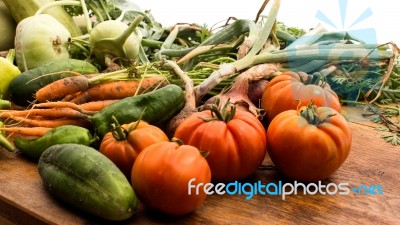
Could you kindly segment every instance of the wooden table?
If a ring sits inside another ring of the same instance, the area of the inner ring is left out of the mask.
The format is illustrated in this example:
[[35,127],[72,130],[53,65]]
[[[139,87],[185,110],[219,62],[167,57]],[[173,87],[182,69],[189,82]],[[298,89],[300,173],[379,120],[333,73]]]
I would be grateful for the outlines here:
[[[350,155],[341,168],[328,180],[323,184],[347,182],[350,187],[377,185],[382,187],[383,194],[359,194],[352,192],[346,196],[337,194],[331,195],[289,195],[283,201],[281,196],[265,195],[257,195],[246,201],[244,195],[209,195],[204,204],[195,212],[183,217],[175,218],[164,216],[147,210],[140,206],[136,215],[128,221],[111,224],[258,224],[365,224],[369,223],[382,224],[400,224],[400,151],[400,147],[387,143],[379,137],[382,133],[373,129],[374,124],[361,117],[359,108],[349,108],[343,112],[349,119],[353,134],[353,143]],[[27,160],[18,154],[2,151],[0,155],[0,224],[86,224],[110,224],[110,222],[99,219],[81,212],[58,201],[47,193],[38,174],[36,164]],[[259,170],[245,182],[255,182],[259,180],[263,183],[276,182],[282,179],[273,168]],[[268,156],[263,164],[271,165]]]

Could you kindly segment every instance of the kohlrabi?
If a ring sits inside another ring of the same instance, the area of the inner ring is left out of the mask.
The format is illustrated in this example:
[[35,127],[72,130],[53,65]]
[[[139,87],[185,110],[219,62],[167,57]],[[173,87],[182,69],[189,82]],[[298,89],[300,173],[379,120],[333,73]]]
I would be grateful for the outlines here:
[[20,70],[23,71],[29,70],[54,60],[62,59],[66,59],[70,57],[68,50],[68,41],[71,35],[64,25],[63,25],[52,16],[45,14],[40,14],[25,18],[17,24],[15,39],[16,62]]
[[90,48],[100,62],[106,64],[108,60],[119,57],[131,60],[135,60],[138,56],[142,38],[141,31],[137,27],[140,22],[144,18],[140,14],[129,26],[123,22],[115,20],[109,20],[101,22],[92,28],[89,34],[89,38]]
[[84,47],[89,48],[88,52],[96,59],[99,64],[109,66],[109,62],[116,58],[122,58],[131,61],[137,59],[141,48],[142,33],[138,26],[142,20],[150,20],[135,4],[122,0],[94,0],[90,1],[82,0],[60,0],[55,2],[42,6],[42,10],[52,7],[62,5],[71,16],[83,16],[86,22],[87,34],[80,37],[75,37],[71,39],[71,45],[79,45],[82,50]]

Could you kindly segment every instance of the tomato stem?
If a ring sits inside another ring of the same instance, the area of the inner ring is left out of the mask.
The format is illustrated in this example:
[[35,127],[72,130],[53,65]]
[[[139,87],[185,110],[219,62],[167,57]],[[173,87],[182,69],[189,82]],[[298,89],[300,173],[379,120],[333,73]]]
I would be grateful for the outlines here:
[[317,72],[312,74],[307,74],[307,79],[304,79],[299,73],[300,81],[305,85],[310,85],[312,84],[317,85],[322,87],[325,86],[324,76],[321,73]]
[[127,129],[127,133],[129,133],[134,130],[136,130],[139,124],[143,117],[145,111],[147,107],[145,107],[139,116],[138,120],[137,121],[130,124],[129,123],[129,128]]
[[230,102],[230,99],[228,99],[221,109],[220,111],[219,109],[219,105],[220,103],[219,98],[216,98],[214,104],[209,104],[204,107],[205,110],[210,110],[211,112],[211,117],[209,118],[204,118],[200,117],[203,121],[207,122],[216,120],[223,121],[226,123],[233,119],[235,115],[236,111],[236,106]]
[[114,138],[118,141],[122,141],[127,139],[127,134],[128,134],[127,130],[122,127],[119,123],[115,116],[112,116],[113,123],[111,124],[112,128],[112,131],[111,131]]
[[172,137],[174,138],[171,138],[171,142],[174,142],[178,144],[179,146],[184,145],[183,141],[180,139],[176,137]]
[[310,124],[317,126],[318,126],[324,123],[331,117],[337,115],[335,114],[336,113],[327,115],[325,118],[320,118],[316,113],[316,108],[318,108],[314,105],[314,101],[312,100],[311,100],[306,107],[300,110],[300,116],[301,116],[306,119],[309,123]]

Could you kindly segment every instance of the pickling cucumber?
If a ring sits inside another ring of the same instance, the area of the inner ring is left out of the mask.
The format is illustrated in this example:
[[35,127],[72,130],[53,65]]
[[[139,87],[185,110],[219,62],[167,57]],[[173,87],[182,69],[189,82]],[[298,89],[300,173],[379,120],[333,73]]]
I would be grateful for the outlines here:
[[49,147],[56,144],[72,143],[84,145],[89,146],[95,142],[98,138],[92,135],[92,133],[86,128],[74,125],[61,125],[53,128],[42,136],[35,139],[29,139],[21,137],[14,138],[14,144],[20,151],[34,160],[38,160],[43,152]]
[[74,144],[57,144],[46,149],[41,156],[38,163],[38,170],[46,189],[55,197],[81,210],[107,220],[114,221],[118,221],[125,220],[133,216],[137,208],[138,201],[132,187],[126,177],[110,159],[95,149],[84,145]]
[[102,110],[96,113],[92,116],[91,121],[98,135],[102,137],[112,129],[112,125],[114,122],[113,117],[115,117],[120,124],[130,123],[138,120],[141,115],[143,120],[153,125],[159,126],[168,121],[182,109],[185,103],[185,98],[183,89],[175,84],[171,84],[151,92],[125,98],[111,104]]

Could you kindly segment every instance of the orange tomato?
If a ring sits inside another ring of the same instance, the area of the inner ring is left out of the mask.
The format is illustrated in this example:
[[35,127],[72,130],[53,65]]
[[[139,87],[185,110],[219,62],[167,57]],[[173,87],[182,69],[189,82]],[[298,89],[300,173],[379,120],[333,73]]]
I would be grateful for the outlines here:
[[181,215],[186,214],[195,210],[204,202],[206,195],[203,188],[199,188],[198,194],[194,189],[190,194],[188,185],[190,180],[195,179],[191,184],[193,185],[210,183],[211,179],[211,171],[206,161],[197,148],[187,145],[180,145],[174,142],[161,142],[152,145],[144,149],[138,156],[132,169],[131,178],[131,184],[137,196],[144,205],[148,207],[170,215]]
[[301,73],[300,74],[293,72],[285,72],[272,79],[266,86],[261,99],[261,106],[266,112],[269,122],[278,114],[286,110],[293,110],[297,109],[300,100],[300,106],[305,106],[310,102],[311,98],[316,106],[323,106],[330,107],[339,112],[341,111],[341,106],[337,95],[330,87],[328,83],[318,82],[318,81],[307,83],[307,74]]
[[261,122],[250,112],[238,109],[234,110],[225,109],[229,113],[219,118],[215,118],[215,115],[221,113],[209,110],[194,113],[183,121],[177,128],[175,132],[175,137],[181,140],[183,143],[194,146],[207,154],[206,159],[210,166],[212,175],[214,181],[232,181],[244,178],[255,172],[263,161],[266,153],[266,132]]
[[302,107],[299,111],[293,110],[288,110],[277,115],[270,123],[267,132],[268,153],[272,161],[280,172],[288,178],[295,180],[311,182],[325,179],[332,175],[342,164],[346,159],[351,149],[352,135],[350,128],[345,118],[339,114],[336,110],[328,107],[318,107],[310,106]]
[[151,125],[144,121],[140,120],[139,122],[134,122],[130,124],[124,124],[121,128],[118,124],[113,131],[106,133],[102,140],[100,144],[99,151],[113,161],[126,176],[130,178],[132,167],[137,156],[143,149],[155,143],[164,141],[168,141],[168,138],[164,132],[159,128],[155,126]]

